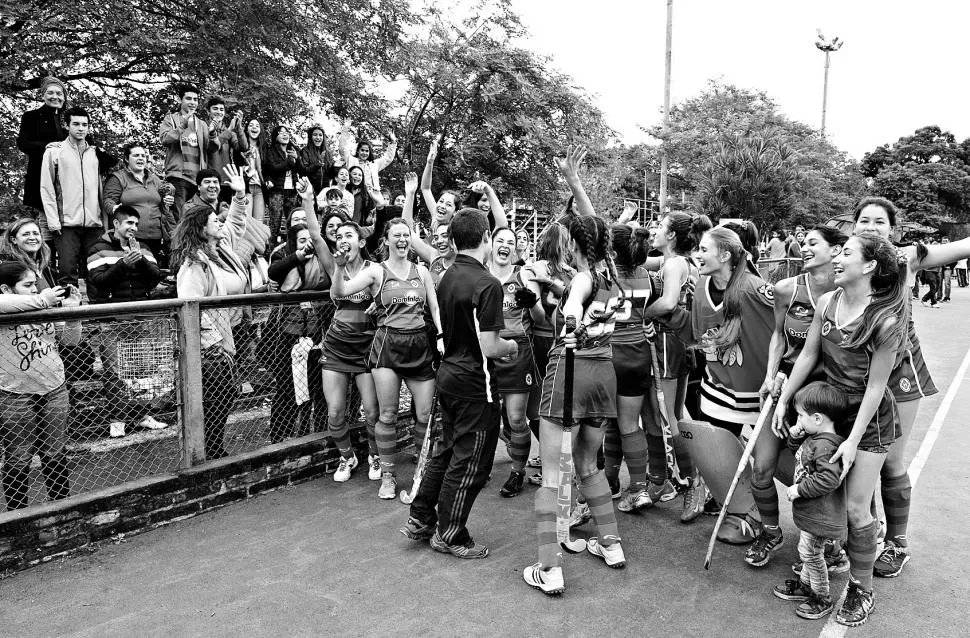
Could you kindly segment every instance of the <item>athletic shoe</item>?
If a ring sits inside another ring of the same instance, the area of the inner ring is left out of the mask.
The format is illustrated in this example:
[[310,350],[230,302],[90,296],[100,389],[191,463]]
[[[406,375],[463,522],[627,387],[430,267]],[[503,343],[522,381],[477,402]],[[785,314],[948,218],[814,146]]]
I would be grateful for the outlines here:
[[542,473],[540,469],[540,471],[532,475],[528,479],[528,483],[538,486],[542,486]]
[[398,531],[411,540],[416,541],[425,541],[430,539],[434,532],[434,525],[426,525],[418,521],[410,516],[405,526]]
[[687,524],[693,521],[704,512],[705,502],[707,491],[706,485],[701,477],[698,475],[693,478],[692,484],[684,493],[684,498],[683,509],[680,518],[681,523]]
[[802,618],[816,620],[824,617],[830,614],[834,607],[831,597],[827,597],[823,598],[813,594],[810,599],[800,604],[795,610],[796,615]]
[[619,478],[613,479],[607,478],[611,494],[611,498],[615,500],[619,499],[622,495],[622,491],[620,483]]
[[356,468],[358,464],[358,461],[356,455],[352,455],[349,459],[341,457],[340,463],[334,475],[334,482],[345,482],[350,479],[352,470]]
[[379,499],[386,500],[394,500],[397,496],[397,486],[395,473],[387,472],[382,472],[381,485],[378,494]]
[[382,480],[382,470],[379,455],[368,455],[368,479],[372,481]]
[[443,540],[436,530],[430,538],[430,546],[436,551],[442,553],[449,553],[459,558],[466,559],[485,559],[488,555],[488,548],[483,546],[477,545],[472,539],[463,545],[450,545]]
[[647,489],[632,490],[626,489],[616,506],[619,511],[630,513],[649,507],[653,505],[653,501],[649,495]]
[[717,539],[722,542],[729,544],[740,545],[751,543],[757,538],[761,531],[761,523],[747,514],[737,514],[727,513],[721,527],[717,535]]
[[874,565],[873,572],[875,576],[886,578],[894,578],[899,576],[904,566],[911,558],[908,548],[900,544],[898,537],[887,540],[883,549],[879,555]]
[[548,595],[557,595],[563,593],[565,589],[563,575],[561,567],[554,567],[547,569],[542,569],[541,564],[538,562],[523,569],[523,577],[526,583]]
[[527,461],[526,466],[532,468],[542,468],[541,460],[541,456],[535,456]]
[[762,528],[761,532],[746,552],[745,562],[754,567],[762,567],[768,564],[771,555],[779,549],[783,545],[784,539],[780,526],[777,534],[773,534]]
[[865,623],[874,608],[874,593],[870,591],[865,591],[860,584],[850,579],[847,592],[842,606],[836,616],[837,623],[850,627],[856,627]]
[[588,504],[584,502],[580,502],[570,511],[569,527],[572,528],[580,526],[588,522],[592,517]]
[[674,499],[677,495],[677,491],[671,482],[665,479],[663,483],[659,484],[653,483],[652,481],[648,482],[647,491],[650,498],[653,503],[667,502]]
[[612,545],[606,546],[600,544],[597,537],[591,537],[587,542],[587,549],[590,554],[603,558],[608,566],[615,569],[623,568],[625,565],[625,557],[618,538]]
[[799,580],[786,580],[783,585],[774,586],[773,593],[779,599],[796,602],[804,602],[810,600],[814,595],[810,587]]
[[500,495],[503,497],[510,498],[518,495],[522,491],[525,475],[524,471],[514,471],[514,469],[500,491]]
[[704,504],[704,514],[708,516],[718,516],[721,510],[721,506],[709,491]]
[[145,428],[155,430],[168,428],[170,425],[160,421],[149,415],[146,415],[139,423],[139,426]]

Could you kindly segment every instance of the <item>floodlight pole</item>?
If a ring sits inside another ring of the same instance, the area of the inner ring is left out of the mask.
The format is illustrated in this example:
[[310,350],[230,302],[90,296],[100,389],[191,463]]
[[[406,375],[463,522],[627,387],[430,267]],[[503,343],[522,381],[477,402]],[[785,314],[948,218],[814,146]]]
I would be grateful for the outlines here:
[[668,185],[668,174],[669,168],[666,150],[666,139],[669,134],[670,114],[670,98],[672,45],[672,16],[673,0],[667,0],[666,27],[665,68],[663,119],[662,126],[663,134],[660,151],[661,159],[659,196],[659,214],[661,218],[666,212]]
[[822,114],[821,127],[821,134],[824,139],[826,124],[827,98],[827,90],[830,62],[830,54],[840,49],[843,43],[838,37],[834,38],[830,41],[825,40],[819,35],[819,41],[815,43],[816,47],[825,53]]

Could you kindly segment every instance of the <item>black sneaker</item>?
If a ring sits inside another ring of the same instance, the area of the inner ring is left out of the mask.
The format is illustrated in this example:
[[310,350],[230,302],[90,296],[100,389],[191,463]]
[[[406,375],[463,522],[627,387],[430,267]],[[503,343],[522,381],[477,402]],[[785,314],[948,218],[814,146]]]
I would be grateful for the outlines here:
[[784,600],[798,602],[804,602],[810,600],[813,595],[811,588],[799,580],[786,580],[783,585],[774,586],[773,593],[777,598]]
[[893,538],[887,539],[883,549],[878,556],[874,564],[873,571],[875,576],[886,578],[894,578],[899,576],[904,566],[911,558],[907,547],[901,544],[897,537]]
[[522,491],[525,478],[525,474],[524,471],[515,471],[513,470],[505,483],[500,490],[500,495],[503,497],[510,498],[518,495]]
[[710,493],[704,505],[704,515],[711,516],[718,516],[721,510],[721,506]]
[[412,518],[410,516],[405,526],[398,531],[411,540],[416,541],[426,541],[431,538],[434,531],[434,525],[426,525]]
[[816,620],[826,616],[832,612],[834,605],[831,597],[827,597],[823,598],[813,594],[810,599],[800,604],[795,610],[796,615],[802,618]]
[[768,564],[771,556],[775,551],[782,546],[784,538],[779,527],[777,534],[772,534],[768,530],[763,528],[761,532],[748,549],[745,556],[745,562],[754,567],[762,567]]
[[850,580],[844,602],[836,617],[837,623],[850,627],[860,626],[866,622],[874,607],[874,593],[863,589],[860,583]]

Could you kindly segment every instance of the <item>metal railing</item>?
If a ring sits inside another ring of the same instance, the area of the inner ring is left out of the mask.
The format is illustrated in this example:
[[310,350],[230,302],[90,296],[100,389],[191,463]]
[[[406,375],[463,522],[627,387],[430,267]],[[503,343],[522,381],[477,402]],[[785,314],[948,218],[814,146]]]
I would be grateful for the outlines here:
[[[327,430],[327,404],[323,397],[319,359],[321,338],[334,313],[327,292],[265,294],[191,300],[178,299],[96,305],[0,315],[0,474],[3,478],[3,504],[8,511],[189,467],[207,460],[242,453],[295,437]],[[355,385],[349,382],[346,397],[348,419],[360,421],[360,399]]]

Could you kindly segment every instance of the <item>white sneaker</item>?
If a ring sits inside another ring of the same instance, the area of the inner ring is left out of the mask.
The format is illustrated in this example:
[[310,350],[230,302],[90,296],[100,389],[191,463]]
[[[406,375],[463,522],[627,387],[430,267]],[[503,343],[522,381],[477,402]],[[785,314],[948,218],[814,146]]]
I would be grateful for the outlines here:
[[538,562],[523,569],[523,577],[526,583],[548,595],[555,595],[560,594],[565,590],[563,574],[561,567],[553,567],[545,570],[541,568],[541,564]]
[[397,487],[395,475],[391,472],[383,472],[381,477],[382,481],[378,494],[378,497],[383,500],[392,500],[397,498]]
[[608,566],[615,569],[621,568],[625,566],[625,557],[618,538],[612,545],[606,546],[599,543],[598,538],[593,537],[587,540],[587,550],[593,555],[603,558]]
[[124,437],[126,433],[125,427],[125,423],[120,421],[119,421],[109,423],[109,434],[111,438],[117,438]]
[[341,457],[341,460],[337,470],[334,475],[334,482],[345,482],[350,479],[352,470],[356,468],[359,462],[354,454],[349,459]]
[[368,455],[368,479],[372,481],[381,480],[382,470],[379,455]]
[[139,423],[140,427],[155,430],[169,428],[169,424],[159,421],[150,415],[146,415]]

